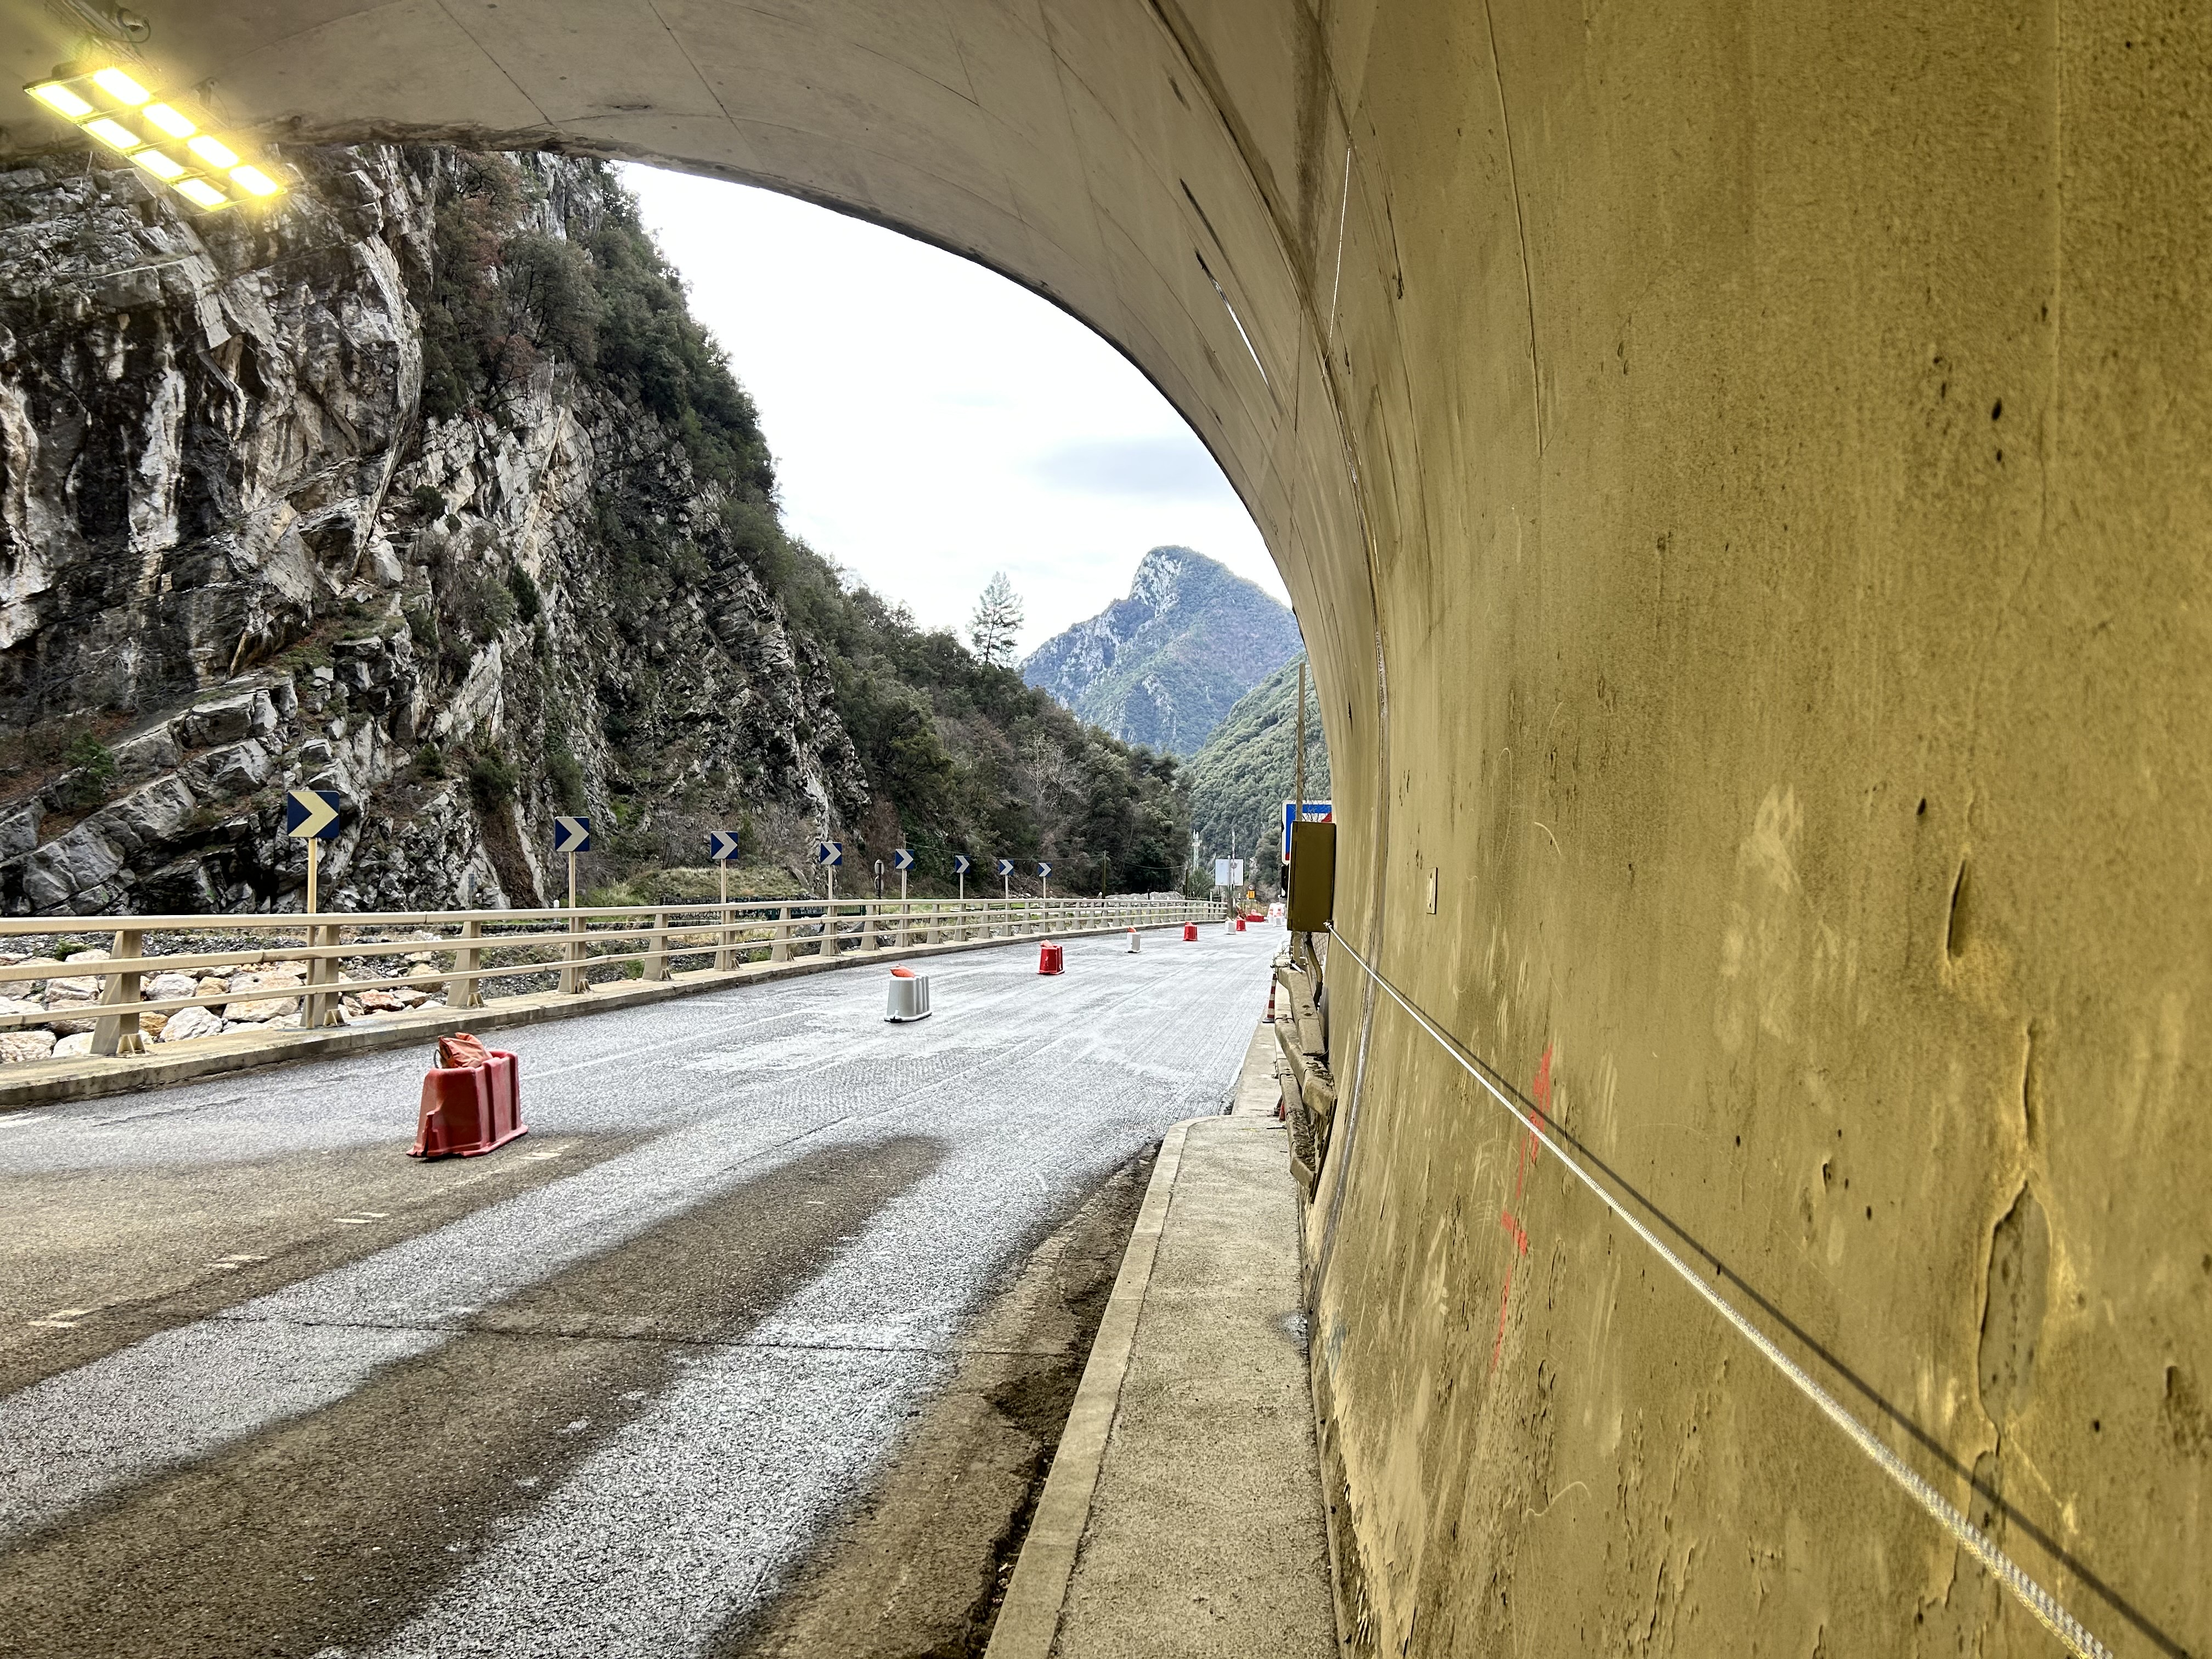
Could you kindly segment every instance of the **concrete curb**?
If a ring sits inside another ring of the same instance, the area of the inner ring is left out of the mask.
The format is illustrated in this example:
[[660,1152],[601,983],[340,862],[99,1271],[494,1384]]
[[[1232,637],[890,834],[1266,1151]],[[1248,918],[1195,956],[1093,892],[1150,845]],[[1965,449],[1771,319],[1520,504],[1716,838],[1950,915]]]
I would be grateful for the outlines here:
[[[1023,935],[1010,939],[981,939],[846,952],[832,958],[811,957],[727,970],[702,969],[660,981],[621,981],[595,988],[584,996],[545,992],[498,1000],[477,1009],[436,1008],[322,1031],[288,1031],[259,1036],[196,1038],[191,1053],[164,1054],[159,1043],[143,1055],[33,1062],[9,1069],[19,1075],[0,1078],[0,1112],[162,1087],[205,1077],[308,1059],[345,1056],[412,1046],[459,1030],[485,1031],[635,1007],[700,993],[871,965],[1036,942],[1047,935]],[[1130,928],[1121,925],[1055,933],[1060,939],[1122,935]],[[1180,928],[1181,921],[1142,929]]]
[[1050,1470],[997,1619],[984,1659],[1048,1659],[1056,1637],[1113,1425],[1191,1122],[1211,1121],[1215,1114],[1173,1124],[1166,1135]]

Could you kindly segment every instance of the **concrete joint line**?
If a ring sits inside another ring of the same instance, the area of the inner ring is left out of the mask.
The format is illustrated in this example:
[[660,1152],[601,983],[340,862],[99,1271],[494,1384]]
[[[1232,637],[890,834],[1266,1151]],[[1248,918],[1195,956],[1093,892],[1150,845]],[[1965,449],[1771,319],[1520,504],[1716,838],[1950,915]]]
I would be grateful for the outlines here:
[[1048,1659],[1058,1630],[1133,1347],[1189,1126],[1219,1115],[1210,1114],[1172,1125],[1164,1139],[1050,1469],[986,1650],[985,1659]]

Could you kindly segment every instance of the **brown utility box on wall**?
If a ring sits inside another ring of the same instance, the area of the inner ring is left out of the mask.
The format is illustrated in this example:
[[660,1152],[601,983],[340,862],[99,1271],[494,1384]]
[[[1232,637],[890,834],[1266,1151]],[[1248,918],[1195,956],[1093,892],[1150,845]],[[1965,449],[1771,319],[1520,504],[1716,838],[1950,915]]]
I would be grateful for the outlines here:
[[1288,872],[1287,926],[1291,932],[1325,932],[1332,920],[1337,825],[1333,822],[1299,822],[1291,824],[1291,858]]

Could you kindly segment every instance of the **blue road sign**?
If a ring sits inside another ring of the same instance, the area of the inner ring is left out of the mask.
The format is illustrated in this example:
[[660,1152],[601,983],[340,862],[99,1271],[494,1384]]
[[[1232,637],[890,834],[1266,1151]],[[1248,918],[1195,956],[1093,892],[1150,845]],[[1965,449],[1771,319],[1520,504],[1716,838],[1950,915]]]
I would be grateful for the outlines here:
[[1041,862],[1037,866],[1037,873],[1040,878],[1048,878],[1052,872],[1054,867],[1049,863]]
[[819,866],[841,866],[843,860],[843,849],[842,842],[831,841],[818,841],[816,844],[816,861]]
[[956,875],[965,875],[972,867],[972,862],[969,856],[964,854],[956,854],[954,858],[954,869]]
[[736,831],[712,830],[707,833],[710,860],[717,862],[727,862],[738,857],[738,836]]
[[1281,856],[1287,862],[1291,855],[1291,827],[1295,818],[1307,822],[1333,822],[1333,803],[1328,801],[1310,801],[1304,803],[1302,812],[1294,802],[1286,800],[1283,803]]
[[905,872],[913,868],[915,861],[914,854],[910,849],[901,848],[895,851],[892,861],[893,868],[898,872]]
[[556,816],[555,822],[555,852],[559,853],[580,853],[591,851],[591,822],[588,817]]
[[1004,878],[1010,877],[1015,866],[1012,860],[1001,859],[997,861],[997,872]]
[[339,819],[344,804],[342,797],[335,792],[297,788],[289,790],[285,804],[285,829],[288,836],[305,839],[335,839],[339,833]]

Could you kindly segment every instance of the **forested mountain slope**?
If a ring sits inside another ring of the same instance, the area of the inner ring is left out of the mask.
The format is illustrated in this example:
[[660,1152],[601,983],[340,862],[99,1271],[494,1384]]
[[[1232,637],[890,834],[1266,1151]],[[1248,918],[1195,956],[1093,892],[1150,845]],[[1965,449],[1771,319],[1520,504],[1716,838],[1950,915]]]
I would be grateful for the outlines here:
[[1098,864],[1133,886],[1170,880],[1188,840],[1176,763],[1127,748],[860,587],[783,530],[760,422],[606,166],[592,161],[367,146],[288,150],[301,181],[275,216],[189,218],[130,169],[72,155],[0,175],[0,902],[9,913],[286,908],[299,903],[304,854],[279,831],[286,787],[335,788],[356,804],[323,878],[341,908],[535,902],[554,897],[551,815],[592,813],[602,881],[697,859],[707,827],[742,826],[756,855],[788,864],[826,826],[862,861],[910,842],[927,876],[949,872],[951,849]]
[[[1279,847],[1283,803],[1292,798],[1296,741],[1297,672],[1300,658],[1273,672],[1234,707],[1187,767],[1192,797],[1192,825],[1205,856],[1250,856],[1263,843],[1272,850]],[[1309,678],[1306,757],[1308,800],[1329,799],[1329,761],[1311,683]]]

